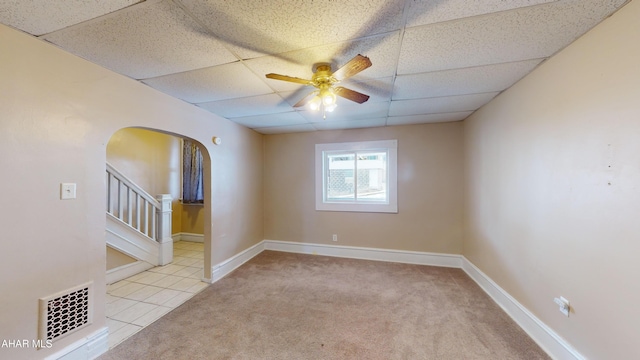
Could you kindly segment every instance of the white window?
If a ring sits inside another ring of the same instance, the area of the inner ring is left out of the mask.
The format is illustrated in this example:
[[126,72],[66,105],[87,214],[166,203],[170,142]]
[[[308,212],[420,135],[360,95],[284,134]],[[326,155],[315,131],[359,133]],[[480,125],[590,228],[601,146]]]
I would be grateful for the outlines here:
[[322,144],[316,144],[316,210],[366,212],[380,212],[397,213],[397,140],[374,141]]

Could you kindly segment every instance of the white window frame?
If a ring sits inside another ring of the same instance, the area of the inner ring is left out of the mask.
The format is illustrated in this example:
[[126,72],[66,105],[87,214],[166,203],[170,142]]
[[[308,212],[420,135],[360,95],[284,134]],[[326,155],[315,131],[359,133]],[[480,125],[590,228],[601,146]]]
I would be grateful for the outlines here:
[[[341,143],[315,144],[315,180],[316,202],[316,210],[323,211],[369,212],[398,213],[397,198],[397,140],[392,140],[366,141]],[[330,201],[325,198],[326,190],[325,161],[329,153],[339,151],[375,151],[378,150],[383,150],[387,152],[387,177],[387,192],[388,196],[386,202],[358,201]]]

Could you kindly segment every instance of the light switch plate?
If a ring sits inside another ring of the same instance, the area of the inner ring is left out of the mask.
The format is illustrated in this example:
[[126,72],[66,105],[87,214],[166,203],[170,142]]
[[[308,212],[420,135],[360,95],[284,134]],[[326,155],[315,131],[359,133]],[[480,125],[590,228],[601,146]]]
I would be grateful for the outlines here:
[[76,197],[76,184],[74,183],[61,183],[60,192],[60,197],[62,200],[71,199],[75,199]]
[[571,306],[570,308],[570,304],[568,300],[561,296],[558,298],[554,298],[554,302],[559,305],[559,311],[565,315],[565,316],[569,317]]

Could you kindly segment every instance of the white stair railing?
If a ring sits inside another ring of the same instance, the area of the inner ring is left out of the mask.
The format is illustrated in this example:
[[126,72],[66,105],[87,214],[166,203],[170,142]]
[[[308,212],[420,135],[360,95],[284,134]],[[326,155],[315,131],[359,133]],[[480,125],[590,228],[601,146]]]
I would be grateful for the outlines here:
[[[162,194],[154,198],[131,180],[107,162],[106,167],[106,182],[107,188],[106,195],[107,213],[148,238],[161,244],[161,248],[171,248],[171,205],[172,197],[167,194]],[[159,263],[165,264],[172,261],[172,251],[161,251]]]

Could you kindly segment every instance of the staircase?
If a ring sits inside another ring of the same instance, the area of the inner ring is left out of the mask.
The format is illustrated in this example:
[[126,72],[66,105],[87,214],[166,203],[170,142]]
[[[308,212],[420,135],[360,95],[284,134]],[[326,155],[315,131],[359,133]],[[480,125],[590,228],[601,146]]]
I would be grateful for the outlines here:
[[171,262],[173,258],[173,241],[171,235],[171,196],[167,194],[159,195],[155,198],[149,194],[108,163],[106,167],[107,200],[106,217],[106,242],[108,246],[125,254],[135,259],[135,262],[107,271],[107,283],[112,283],[159,265],[165,265]]

